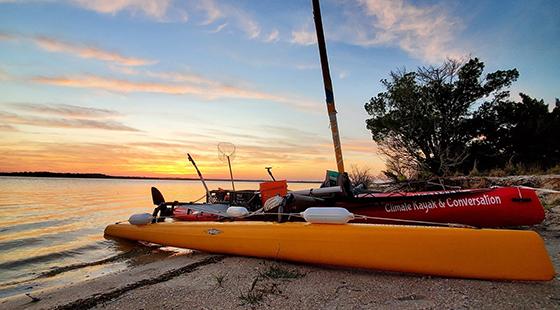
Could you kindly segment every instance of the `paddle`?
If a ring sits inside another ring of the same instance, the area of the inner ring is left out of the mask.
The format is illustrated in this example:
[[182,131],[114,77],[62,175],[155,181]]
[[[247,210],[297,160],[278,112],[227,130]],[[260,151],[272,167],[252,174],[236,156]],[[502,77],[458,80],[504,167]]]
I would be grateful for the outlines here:
[[[166,202],[161,192],[155,187],[151,187],[151,192],[153,204],[157,206],[154,210],[152,216],[155,218],[151,221],[155,224],[158,213],[163,217],[173,215],[173,209],[178,203],[177,201],[171,202]],[[167,206],[172,206],[169,210]],[[156,221],[160,221],[164,219],[159,219]]]
[[155,187],[151,187],[151,192],[153,203],[153,204],[158,206],[165,202],[165,200],[161,192]]

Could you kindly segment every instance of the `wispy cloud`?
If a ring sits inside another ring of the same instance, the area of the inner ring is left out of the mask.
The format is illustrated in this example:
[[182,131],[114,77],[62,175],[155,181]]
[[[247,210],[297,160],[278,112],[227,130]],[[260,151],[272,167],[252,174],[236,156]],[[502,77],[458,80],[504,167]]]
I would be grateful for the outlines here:
[[347,78],[349,74],[348,71],[344,70],[343,70],[338,73],[338,77],[341,79],[343,79]]
[[317,64],[299,64],[295,65],[295,68],[299,70],[315,70],[320,69],[320,66]]
[[2,124],[0,124],[0,131],[16,131],[18,130],[14,127],[10,125]]
[[312,45],[317,43],[317,40],[316,33],[305,29],[301,29],[296,31],[292,31],[292,37],[291,42],[296,44],[303,45]]
[[91,119],[65,118],[50,118],[16,114],[7,112],[0,112],[0,121],[12,125],[12,124],[27,125],[43,127],[68,128],[93,129],[99,129],[121,131],[139,131],[136,129],[132,128],[113,120],[105,120],[103,121]]
[[147,71],[145,74],[146,76],[153,77],[164,80],[175,82],[185,82],[199,85],[203,85],[216,86],[222,84],[217,81],[209,79],[201,75],[193,73],[179,72],[161,72]]
[[232,16],[237,20],[242,31],[246,33],[250,39],[258,38],[261,32],[261,28],[258,22],[249,16],[249,14],[237,8],[233,10]]
[[223,24],[218,25],[214,30],[210,31],[212,33],[217,33],[224,29],[227,25],[227,23],[223,23]]
[[219,19],[224,17],[225,15],[222,9],[218,7],[218,5],[212,0],[204,0],[200,1],[197,1],[197,7],[198,9],[203,11],[206,15],[206,19],[202,23],[202,25],[209,25],[213,23]]
[[247,35],[249,39],[254,39],[259,37],[261,33],[261,28],[258,22],[247,12],[239,7],[226,4],[222,2],[217,2],[213,0],[201,0],[197,2],[196,9],[203,12],[206,16],[201,25],[210,25],[218,21],[222,22],[213,32],[218,32],[224,28],[226,24],[239,29]]
[[70,2],[77,6],[100,13],[109,14],[116,14],[122,11],[129,11],[133,13],[140,12],[144,14],[148,17],[161,20],[165,17],[167,12],[170,7],[172,0],[156,0],[158,1],[150,0],[70,0]]
[[78,106],[65,104],[47,104],[25,103],[7,103],[8,106],[14,109],[35,113],[78,118],[108,118],[122,115],[116,111],[112,110]]
[[1,68],[0,69],[0,81],[4,80],[8,80],[10,76],[6,71]]
[[430,62],[436,62],[447,57],[456,57],[460,55],[452,46],[455,39],[455,33],[461,28],[461,20],[457,17],[452,16],[442,7],[437,5],[427,6],[419,6],[403,0],[357,0],[361,9],[353,14],[359,14],[358,18],[367,21],[362,27],[350,29],[345,34],[355,33],[350,40],[356,44],[364,46],[373,46],[386,45],[399,47],[412,56]]
[[4,41],[13,40],[17,38],[13,35],[8,33],[2,32],[0,32],[0,41]]
[[83,76],[63,77],[39,77],[33,78],[33,81],[44,84],[56,85],[60,86],[82,88],[89,88],[102,89],[115,92],[129,93],[132,92],[147,92],[173,94],[199,94],[199,90],[195,88],[182,85],[151,82],[142,82],[130,81],[122,79],[108,78],[91,75],[81,75]]
[[148,73],[147,75],[163,77],[169,78],[167,80],[154,82],[154,81],[147,82],[110,78],[92,75],[84,75],[68,77],[50,76],[39,76],[31,80],[38,83],[68,87],[100,89],[114,92],[127,93],[138,92],[157,93],[175,95],[193,95],[206,100],[214,100],[222,98],[259,100],[270,101],[289,105],[304,110],[314,110],[320,103],[304,99],[274,94],[260,91],[248,88],[225,84],[218,81],[214,81],[195,75],[172,73]]
[[118,53],[102,49],[98,47],[81,44],[66,42],[54,38],[43,36],[32,37],[31,39],[36,45],[45,50],[51,52],[67,53],[80,58],[93,59],[114,63],[124,66],[141,66],[153,64],[157,62],[152,60],[125,56]]
[[278,29],[273,29],[264,40],[264,42],[270,43],[277,42],[279,39],[279,33]]
[[[456,34],[462,29],[462,22],[460,18],[452,15],[441,5],[418,5],[406,0],[357,0],[353,1],[342,1],[342,9],[345,14],[337,15],[340,19],[331,30],[327,23],[326,39],[364,47],[387,46],[400,48],[411,56],[429,62],[437,62],[448,57],[458,58],[465,54],[456,48]],[[292,43],[303,45],[311,45],[316,43],[316,36],[309,22],[297,30],[292,31]]]

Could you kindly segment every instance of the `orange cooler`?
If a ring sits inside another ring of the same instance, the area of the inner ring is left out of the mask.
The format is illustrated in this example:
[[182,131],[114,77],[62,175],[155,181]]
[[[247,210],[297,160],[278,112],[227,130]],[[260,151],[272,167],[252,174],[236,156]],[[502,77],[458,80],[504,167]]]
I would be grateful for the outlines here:
[[282,180],[280,181],[273,181],[260,183],[259,186],[260,186],[261,200],[263,204],[270,198],[277,195],[284,196],[287,194],[287,182],[286,180]]

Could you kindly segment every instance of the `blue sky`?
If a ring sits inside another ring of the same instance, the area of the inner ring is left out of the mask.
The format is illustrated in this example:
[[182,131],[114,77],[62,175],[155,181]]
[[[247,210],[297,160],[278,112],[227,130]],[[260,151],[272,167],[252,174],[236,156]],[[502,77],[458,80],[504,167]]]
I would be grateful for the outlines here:
[[[185,162],[184,153],[193,153],[209,176],[226,176],[224,164],[217,159],[216,143],[227,140],[237,145],[235,165],[239,177],[266,177],[264,167],[271,165],[278,175],[293,179],[321,179],[325,169],[336,169],[327,117],[310,1],[220,1],[126,0],[10,1],[0,0],[0,148],[0,171],[40,170],[98,172],[125,175],[193,175],[194,171]],[[447,57],[478,57],[486,63],[487,71],[514,68],[520,70],[520,79],[511,87],[512,93],[523,92],[553,104],[560,84],[560,1],[444,1],[326,0],[321,3],[346,167],[357,165],[379,172],[384,165],[365,126],[364,102],[382,90],[379,81],[397,68],[413,69],[423,65],[436,65]]]

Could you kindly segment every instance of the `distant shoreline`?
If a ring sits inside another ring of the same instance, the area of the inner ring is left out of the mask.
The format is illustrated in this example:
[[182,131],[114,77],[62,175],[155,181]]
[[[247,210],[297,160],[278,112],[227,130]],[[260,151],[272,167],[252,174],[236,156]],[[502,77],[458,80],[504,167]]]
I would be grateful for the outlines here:
[[[46,172],[0,172],[0,176],[21,177],[44,177],[67,178],[78,178],[101,179],[127,179],[150,180],[168,180],[191,181],[198,181],[198,178],[163,177],[152,177],[130,176],[114,176],[98,173],[68,173]],[[269,181],[271,180],[257,179],[235,179],[234,182],[262,182]],[[288,180],[289,183],[320,183],[323,181],[311,180]],[[204,180],[208,181],[231,181],[230,179],[224,178],[212,178]]]

